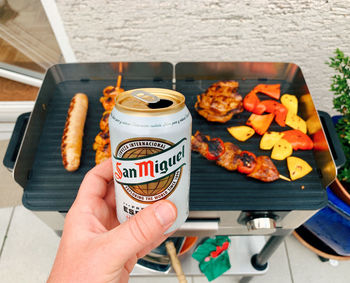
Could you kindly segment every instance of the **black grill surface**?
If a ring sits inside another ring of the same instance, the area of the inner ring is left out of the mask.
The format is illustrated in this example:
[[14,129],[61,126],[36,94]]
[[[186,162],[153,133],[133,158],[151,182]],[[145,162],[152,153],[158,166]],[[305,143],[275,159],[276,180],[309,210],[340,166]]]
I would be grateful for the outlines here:
[[[266,183],[250,178],[237,172],[231,172],[206,159],[197,153],[192,153],[192,161],[190,200],[190,210],[305,210],[317,209],[324,206],[327,200],[326,193],[322,185],[312,150],[308,151],[294,151],[293,155],[301,158],[308,162],[313,169],[311,173],[301,179],[291,182],[280,180],[270,183]],[[248,150],[258,155],[270,155],[271,151],[260,150],[259,145],[261,137],[257,133],[245,142],[240,142],[233,138],[226,129],[231,126],[245,125],[251,113],[246,111],[234,117],[225,124],[209,122],[198,114],[194,109],[197,95],[204,92],[215,81],[209,80],[187,81],[183,80],[176,83],[177,90],[186,96],[187,104],[193,119],[192,130],[193,134],[197,130],[208,135],[232,142],[244,150]],[[281,93],[296,94],[299,90],[297,85],[279,80],[239,80],[239,92],[243,97],[259,83],[273,84],[277,83],[281,84]],[[289,177],[286,161],[273,161],[281,175]],[[274,120],[268,130],[275,131],[281,131],[290,130],[288,126],[282,128]],[[272,99],[265,95],[258,95],[261,100]]]
[[[23,202],[26,207],[33,210],[67,211],[73,202],[85,173],[95,165],[94,159],[95,153],[92,149],[94,139],[99,130],[99,121],[103,113],[103,109],[99,101],[103,88],[109,85],[113,85],[116,81],[102,80],[64,81],[57,85],[53,96],[48,105],[48,112],[37,149],[34,163],[28,177],[28,181],[24,191]],[[313,210],[324,206],[326,201],[326,194],[322,186],[312,151],[297,151],[292,155],[300,157],[307,161],[314,169],[310,174],[299,180],[292,182],[288,182],[281,180],[271,183],[264,183],[247,177],[237,172],[229,172],[195,153],[192,153],[192,162],[190,200],[190,210]],[[85,92],[89,98],[89,107],[84,132],[83,148],[80,168],[74,173],[67,172],[62,166],[60,145],[68,108],[71,98],[78,92]],[[208,86],[215,81],[177,81],[177,90],[186,96],[186,103],[193,117],[193,132],[199,130],[205,134],[221,138],[225,141],[232,141],[242,149],[251,151],[258,155],[270,155],[270,151],[264,152],[259,149],[260,136],[256,135],[244,143],[236,141],[227,131],[227,127],[237,125],[244,125],[250,113],[244,112],[225,124],[209,123],[194,111],[194,105],[197,95],[205,91]],[[283,81],[275,81],[241,80],[239,90],[242,95],[247,94],[257,83],[281,83],[283,93],[293,94],[296,90],[294,86]],[[141,81],[123,80],[122,87],[126,90],[144,87],[172,88],[169,82],[159,81]],[[288,176],[286,161],[274,161],[281,174]],[[274,121],[269,130],[283,131],[288,127],[281,129]]]
[[[29,173],[27,185],[24,190],[23,199],[23,204],[28,208],[33,210],[68,211],[75,198],[80,185],[85,175],[91,168],[95,166],[95,152],[92,148],[95,137],[99,132],[99,122],[102,116],[104,110],[99,100],[102,95],[102,91],[106,86],[115,84],[115,81],[105,80],[83,80],[81,81],[65,81],[58,84],[47,107],[47,117],[41,134],[40,139],[32,169]],[[71,99],[77,92],[83,92],[88,96],[89,102],[89,106],[84,131],[82,154],[80,166],[78,170],[71,173],[66,171],[62,165],[61,150],[61,140],[65,124],[67,113]],[[171,82],[161,81],[139,80],[137,81],[124,79],[121,86],[126,90],[147,87],[171,88]]]

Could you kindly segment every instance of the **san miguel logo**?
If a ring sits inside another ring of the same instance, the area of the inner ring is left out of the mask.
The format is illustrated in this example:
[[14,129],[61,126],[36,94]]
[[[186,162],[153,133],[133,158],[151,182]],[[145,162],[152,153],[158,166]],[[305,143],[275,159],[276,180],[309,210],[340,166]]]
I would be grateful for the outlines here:
[[114,177],[117,183],[119,183],[127,194],[135,200],[142,203],[151,203],[169,196],[175,189],[181,177],[182,168],[186,163],[185,153],[186,137],[175,144],[166,140],[149,138],[136,138],[127,140],[121,143],[117,148],[114,155]]

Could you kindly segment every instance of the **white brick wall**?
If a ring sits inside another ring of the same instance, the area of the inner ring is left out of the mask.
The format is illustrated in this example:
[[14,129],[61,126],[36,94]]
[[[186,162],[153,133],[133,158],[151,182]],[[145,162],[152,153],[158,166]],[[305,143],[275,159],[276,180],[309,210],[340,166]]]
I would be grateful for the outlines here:
[[301,67],[317,108],[333,113],[332,106],[332,96],[329,90],[330,78],[334,72],[324,63],[337,47],[350,55],[350,0],[247,0],[243,1],[221,0],[181,0],[164,1],[154,0],[135,0],[131,1],[113,0],[56,0],[67,32],[78,60],[83,61],[169,61],[174,63],[181,61],[281,61],[294,62]]

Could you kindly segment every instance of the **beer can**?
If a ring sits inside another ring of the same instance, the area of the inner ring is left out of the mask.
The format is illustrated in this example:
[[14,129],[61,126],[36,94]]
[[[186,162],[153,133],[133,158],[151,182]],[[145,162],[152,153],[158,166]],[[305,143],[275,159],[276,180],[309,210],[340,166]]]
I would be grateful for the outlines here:
[[168,199],[176,205],[178,213],[177,219],[167,232],[175,230],[181,226],[188,217],[189,209],[190,163],[191,148],[190,144],[192,120],[190,113],[185,104],[185,97],[180,93],[169,89],[151,88],[144,88],[123,92],[117,96],[115,106],[109,117],[109,123],[112,157],[118,222],[122,223],[152,203],[164,199]]

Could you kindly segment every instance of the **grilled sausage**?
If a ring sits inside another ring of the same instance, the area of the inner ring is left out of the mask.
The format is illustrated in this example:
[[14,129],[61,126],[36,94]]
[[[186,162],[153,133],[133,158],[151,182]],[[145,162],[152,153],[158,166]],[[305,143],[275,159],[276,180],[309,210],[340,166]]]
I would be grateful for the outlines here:
[[63,165],[67,171],[73,171],[77,170],[80,164],[80,160],[82,147],[83,134],[84,126],[86,118],[88,106],[88,99],[86,95],[82,93],[77,93],[72,99],[69,108],[64,130],[62,138],[61,147],[61,153],[62,157]]

